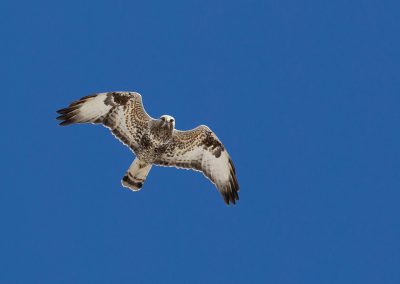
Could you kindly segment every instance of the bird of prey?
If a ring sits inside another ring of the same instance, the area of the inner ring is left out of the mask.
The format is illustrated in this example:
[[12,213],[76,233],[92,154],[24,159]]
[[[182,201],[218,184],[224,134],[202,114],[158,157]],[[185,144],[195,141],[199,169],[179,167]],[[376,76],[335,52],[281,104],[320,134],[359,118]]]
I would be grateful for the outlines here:
[[166,166],[172,166],[178,168],[191,169],[202,172],[219,190],[226,204],[235,203],[239,198],[238,194],[239,188],[233,163],[226,149],[214,132],[204,125],[199,126],[191,130],[183,131],[175,129],[175,120],[172,116],[164,115],[157,119],[150,117],[143,107],[141,94],[134,92],[107,92],[87,96],[73,102],[67,107],[56,111],[61,115],[56,118],[62,121],[59,125],[64,126],[77,123],[86,123],[101,124],[110,129],[113,135],[132,150],[136,157],[121,180],[123,186],[135,191],[141,189],[153,165]]

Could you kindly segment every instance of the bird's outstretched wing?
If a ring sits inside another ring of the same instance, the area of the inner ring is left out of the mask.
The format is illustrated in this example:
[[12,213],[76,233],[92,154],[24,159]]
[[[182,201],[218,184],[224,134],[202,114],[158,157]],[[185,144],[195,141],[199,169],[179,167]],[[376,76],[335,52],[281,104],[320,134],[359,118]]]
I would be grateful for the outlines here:
[[133,92],[109,92],[91,95],[84,97],[70,104],[67,108],[61,109],[56,112],[61,115],[56,118],[63,121],[59,124],[64,126],[76,123],[87,123],[102,124],[111,130],[112,133],[123,143],[129,147],[134,151],[137,147],[143,132],[148,127],[148,123],[153,119],[146,113],[142,104],[141,94]]
[[224,146],[214,133],[206,126],[202,125],[194,129],[187,131],[174,130],[172,142],[167,146],[165,153],[154,164],[165,166],[173,166],[179,168],[193,169],[201,172],[215,184],[227,204],[231,202],[234,204],[239,198],[238,194],[239,188],[234,166],[232,161]]

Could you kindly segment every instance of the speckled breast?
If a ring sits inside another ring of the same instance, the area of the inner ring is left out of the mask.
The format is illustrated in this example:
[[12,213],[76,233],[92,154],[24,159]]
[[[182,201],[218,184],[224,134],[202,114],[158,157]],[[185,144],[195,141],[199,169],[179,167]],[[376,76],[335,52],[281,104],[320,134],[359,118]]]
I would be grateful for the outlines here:
[[162,141],[158,141],[150,138],[148,134],[147,133],[142,136],[142,137],[139,144],[140,144],[139,148],[135,151],[136,156],[141,160],[148,163],[152,163],[157,160],[158,160],[161,155],[166,151],[167,147],[167,143],[166,143]]

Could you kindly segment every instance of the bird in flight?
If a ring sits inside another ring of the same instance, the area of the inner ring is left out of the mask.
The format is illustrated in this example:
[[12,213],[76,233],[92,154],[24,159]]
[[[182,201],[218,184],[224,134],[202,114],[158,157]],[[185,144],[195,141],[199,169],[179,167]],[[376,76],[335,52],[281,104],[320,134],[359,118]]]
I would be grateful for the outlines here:
[[77,123],[84,123],[101,124],[110,129],[113,135],[132,150],[136,157],[121,180],[123,186],[135,191],[141,189],[153,165],[190,169],[202,172],[217,188],[221,194],[226,204],[235,203],[239,198],[238,193],[239,187],[233,163],[226,149],[214,132],[204,125],[199,126],[191,130],[183,131],[175,129],[175,120],[172,116],[164,115],[157,119],[150,117],[143,107],[141,95],[135,92],[108,92],[87,96],[73,102],[67,107],[56,111],[61,115],[56,118],[62,121],[59,125],[64,126]]

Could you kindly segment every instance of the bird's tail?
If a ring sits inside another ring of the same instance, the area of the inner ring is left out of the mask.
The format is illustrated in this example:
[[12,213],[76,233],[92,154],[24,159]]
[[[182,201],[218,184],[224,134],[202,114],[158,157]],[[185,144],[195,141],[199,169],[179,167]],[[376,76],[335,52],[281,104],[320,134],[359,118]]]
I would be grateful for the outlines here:
[[134,191],[136,191],[140,190],[143,185],[152,166],[152,164],[149,164],[142,161],[137,158],[135,158],[135,159],[125,174],[121,181],[123,186],[130,189]]

